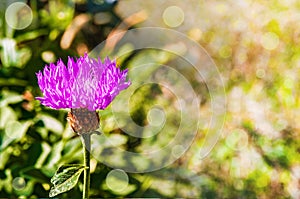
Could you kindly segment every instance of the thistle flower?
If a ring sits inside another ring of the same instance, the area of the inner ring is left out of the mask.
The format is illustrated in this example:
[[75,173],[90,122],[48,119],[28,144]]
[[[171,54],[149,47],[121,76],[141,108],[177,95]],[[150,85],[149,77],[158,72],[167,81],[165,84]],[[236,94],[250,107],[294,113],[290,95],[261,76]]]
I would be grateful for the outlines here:
[[57,64],[51,63],[45,66],[44,70],[37,73],[38,84],[44,96],[36,98],[44,105],[54,109],[67,108],[75,109],[80,108],[88,109],[90,111],[94,111],[98,109],[105,109],[119,93],[121,91],[127,88],[130,84],[130,82],[126,80],[128,70],[120,70],[120,68],[116,67],[116,62],[112,61],[107,58],[102,63],[99,57],[98,60],[90,58],[89,58],[87,54],[75,60],[69,56],[68,61],[67,68],[62,60],[58,60]]
[[[112,61],[107,58],[103,61],[90,58],[86,55],[75,60],[69,56],[67,66],[60,60],[55,64],[46,65],[43,71],[39,71],[36,75],[38,80],[38,84],[44,96],[35,98],[44,105],[54,109],[67,108],[71,109],[67,118],[73,130],[80,135],[82,141],[84,156],[83,160],[84,164],[84,175],[83,198],[89,198],[90,174],[90,162],[91,136],[99,126],[99,117],[96,111],[98,109],[105,109],[119,93],[130,85],[130,81],[126,80],[128,70],[123,71],[118,68],[115,61]],[[51,197],[71,189],[75,186],[76,182],[65,183],[66,173],[69,169],[64,169],[64,171],[55,175],[51,180],[54,186],[50,190],[49,196]],[[62,185],[66,188],[61,189]]]
[[130,85],[130,81],[126,81],[127,74],[128,70],[120,70],[120,68],[116,67],[116,62],[106,58],[103,63],[98,57],[98,60],[89,58],[87,54],[75,60],[69,56],[68,61],[67,68],[62,60],[58,60],[57,64],[52,63],[48,66],[46,65],[43,71],[36,73],[38,81],[38,84],[44,96],[35,98],[38,100],[44,105],[54,109],[67,108],[72,109],[67,118],[73,130],[80,135],[92,132],[98,128],[99,124],[99,119],[98,115],[95,111],[98,109],[105,109],[119,93]]

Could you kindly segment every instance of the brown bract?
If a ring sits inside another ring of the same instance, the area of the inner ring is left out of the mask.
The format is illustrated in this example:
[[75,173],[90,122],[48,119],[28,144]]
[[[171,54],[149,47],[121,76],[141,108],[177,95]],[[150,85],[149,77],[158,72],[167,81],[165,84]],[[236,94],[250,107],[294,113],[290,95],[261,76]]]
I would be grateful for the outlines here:
[[67,120],[69,121],[70,125],[74,131],[75,132],[80,135],[94,132],[95,130],[99,128],[99,117],[96,111],[89,111],[89,110],[84,108],[80,108],[78,109],[71,109],[71,113],[70,111],[68,114]]

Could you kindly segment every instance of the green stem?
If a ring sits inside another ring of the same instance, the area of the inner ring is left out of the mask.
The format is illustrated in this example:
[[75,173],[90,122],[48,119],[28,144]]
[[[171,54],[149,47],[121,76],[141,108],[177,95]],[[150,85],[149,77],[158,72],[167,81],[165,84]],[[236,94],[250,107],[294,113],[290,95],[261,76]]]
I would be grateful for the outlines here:
[[85,133],[81,135],[83,147],[84,159],[84,166],[87,167],[84,171],[84,179],[83,194],[82,198],[84,199],[88,199],[89,198],[90,180],[90,154],[91,144],[90,139],[91,141],[91,137],[90,133]]

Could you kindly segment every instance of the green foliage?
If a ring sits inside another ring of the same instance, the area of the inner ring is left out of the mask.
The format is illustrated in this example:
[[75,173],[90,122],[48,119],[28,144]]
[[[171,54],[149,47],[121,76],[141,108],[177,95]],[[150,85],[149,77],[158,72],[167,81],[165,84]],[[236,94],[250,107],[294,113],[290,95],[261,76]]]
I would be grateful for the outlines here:
[[77,184],[80,175],[84,169],[87,169],[82,165],[77,165],[73,164],[75,165],[64,165],[60,167],[59,168],[55,174],[51,179],[51,182],[53,185],[50,190],[49,196],[52,197],[70,190],[71,189]]
[[[138,171],[158,165],[171,154],[162,154],[153,161],[146,160],[138,156],[126,159],[117,149],[136,153],[149,151],[168,146],[177,133],[181,115],[178,113],[176,96],[160,85],[149,84],[139,87],[128,100],[131,119],[139,126],[149,125],[149,110],[155,106],[163,109],[167,119],[163,129],[158,129],[159,133],[144,139],[127,134],[121,129],[125,126],[134,130],[125,120],[115,121],[111,107],[100,112],[102,135],[93,135],[93,155],[91,162],[91,197],[100,198],[148,198],[297,198],[299,178],[300,152],[299,121],[300,99],[299,69],[300,51],[299,28],[297,22],[300,5],[298,1],[247,1],[243,3],[224,1],[195,1],[188,5],[183,1],[178,1],[178,6],[185,11],[185,20],[182,26],[177,28],[204,47],[216,63],[224,80],[227,97],[227,116],[222,135],[210,154],[202,160],[199,155],[207,133],[211,119],[211,97],[204,82],[187,66],[183,63],[176,70],[187,78],[189,82],[201,97],[201,111],[202,119],[199,123],[199,131],[188,151],[175,162],[160,170],[147,173],[128,173],[128,180],[117,175],[112,178],[106,178],[113,169],[103,164],[103,160],[111,162],[116,166],[132,165]],[[66,61],[68,56],[81,54],[83,49],[91,49],[104,40],[118,24],[118,19],[132,14],[133,10],[146,10],[148,19],[136,27],[159,25],[165,26],[161,15],[167,5],[156,6],[160,1],[120,1],[118,5],[110,5],[109,9],[101,6],[104,1],[100,1],[91,8],[85,5],[89,1],[78,1],[76,6],[70,1],[39,1],[29,0],[34,18],[30,26],[22,30],[14,30],[5,23],[5,11],[9,1],[1,1],[0,6],[0,150],[0,198],[42,198],[57,195],[62,198],[80,198],[82,186],[82,151],[80,139],[73,133],[66,120],[68,110],[52,110],[40,105],[34,98],[41,95],[37,83],[35,73],[51,61],[61,58]],[[123,56],[116,61],[124,68],[143,65],[143,71],[131,71],[136,80],[141,82],[148,77],[161,65],[171,65],[178,60],[173,54],[153,49],[145,49],[124,55],[122,53],[134,48],[126,43],[117,53]],[[63,35],[73,22],[75,17],[81,14],[88,16],[89,21],[75,33],[69,49],[62,49],[61,40]],[[109,15],[111,20],[104,24],[96,24],[96,13],[99,9],[100,18]],[[134,133],[146,136],[154,132],[144,131]],[[183,89],[184,96],[190,94]]]

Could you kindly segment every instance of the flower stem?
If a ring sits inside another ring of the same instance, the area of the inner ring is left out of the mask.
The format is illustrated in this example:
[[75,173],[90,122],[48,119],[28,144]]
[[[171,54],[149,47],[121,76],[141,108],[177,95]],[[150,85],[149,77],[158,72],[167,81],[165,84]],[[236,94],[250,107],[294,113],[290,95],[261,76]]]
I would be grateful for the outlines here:
[[90,180],[90,157],[91,141],[90,143],[91,138],[91,134],[89,133],[85,133],[81,135],[82,142],[83,146],[84,162],[84,166],[87,167],[84,171],[84,180],[83,193],[82,197],[83,199],[87,199],[89,198]]

